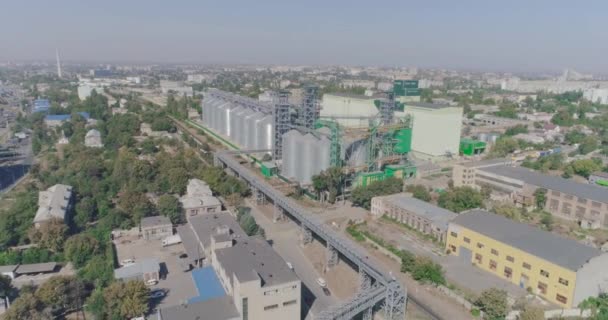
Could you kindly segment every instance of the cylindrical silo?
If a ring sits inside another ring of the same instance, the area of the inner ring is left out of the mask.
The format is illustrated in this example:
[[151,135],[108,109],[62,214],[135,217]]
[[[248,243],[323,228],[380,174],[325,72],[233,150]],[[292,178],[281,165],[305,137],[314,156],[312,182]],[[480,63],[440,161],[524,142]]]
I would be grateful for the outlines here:
[[258,131],[258,127],[260,123],[264,116],[261,112],[257,112],[250,118],[250,122],[247,129],[248,137],[249,137],[247,149],[258,149],[259,142]]
[[241,126],[239,127],[240,133],[240,137],[239,141],[240,145],[243,149],[247,149],[248,148],[249,138],[248,133],[249,119],[254,115],[254,111],[250,109],[246,109],[243,113],[241,121]]
[[297,161],[299,145],[302,138],[301,134],[296,130],[290,130],[282,136],[283,156],[282,163],[282,167],[281,174],[286,177],[290,179],[297,179]]
[[243,110],[243,108],[239,106],[231,110],[230,117],[230,140],[233,142],[237,142],[237,137],[239,133],[239,117]]
[[261,134],[260,135],[260,142],[259,149],[272,149],[272,143],[273,133],[274,135],[272,116],[270,115],[266,115],[260,123]]
[[328,169],[331,164],[330,162],[331,144],[330,140],[325,137],[321,137],[317,143],[316,158],[313,174],[314,175],[318,174],[323,171]]
[[298,148],[298,153],[296,169],[297,175],[296,173],[297,179],[300,183],[305,185],[311,183],[311,177],[313,170],[315,145],[317,140],[312,134],[308,133],[302,137],[300,145]]

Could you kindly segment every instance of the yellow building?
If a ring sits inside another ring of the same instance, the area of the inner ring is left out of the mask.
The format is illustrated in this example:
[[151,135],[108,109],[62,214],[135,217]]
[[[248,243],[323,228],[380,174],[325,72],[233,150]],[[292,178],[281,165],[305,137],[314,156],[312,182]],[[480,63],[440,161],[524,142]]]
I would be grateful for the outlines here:
[[456,255],[482,269],[522,287],[530,290],[549,301],[564,307],[574,307],[588,297],[597,295],[608,287],[608,254],[604,254],[599,250],[582,244],[576,241],[564,238],[528,225],[516,222],[501,216],[480,210],[473,210],[461,214],[450,222],[447,234],[446,249],[451,254]]

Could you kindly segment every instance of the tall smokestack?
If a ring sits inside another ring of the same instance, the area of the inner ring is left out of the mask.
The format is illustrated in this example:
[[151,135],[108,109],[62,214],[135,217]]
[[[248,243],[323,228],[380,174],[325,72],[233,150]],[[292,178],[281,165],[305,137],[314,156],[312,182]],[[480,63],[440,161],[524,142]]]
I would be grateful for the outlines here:
[[60,61],[59,52],[57,48],[56,50],[56,56],[57,70],[57,74],[59,78],[62,78],[61,66]]

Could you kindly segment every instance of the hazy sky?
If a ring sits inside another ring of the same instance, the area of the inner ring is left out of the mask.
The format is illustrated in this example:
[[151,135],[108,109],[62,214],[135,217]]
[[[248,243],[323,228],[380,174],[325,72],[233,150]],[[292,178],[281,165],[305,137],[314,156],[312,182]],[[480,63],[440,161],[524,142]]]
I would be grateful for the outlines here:
[[291,64],[337,64],[442,67],[524,71],[557,70],[570,67],[583,71],[608,72],[608,1],[516,0],[375,1],[309,0],[302,1],[280,0],[216,1],[186,0],[0,0],[0,60],[54,59],[54,49],[58,47],[64,60]]

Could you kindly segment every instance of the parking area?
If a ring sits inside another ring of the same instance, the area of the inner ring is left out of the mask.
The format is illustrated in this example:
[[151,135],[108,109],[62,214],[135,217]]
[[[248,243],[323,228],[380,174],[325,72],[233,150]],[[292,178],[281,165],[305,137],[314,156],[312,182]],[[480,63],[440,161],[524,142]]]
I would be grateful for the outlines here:
[[160,264],[160,280],[157,284],[150,287],[153,290],[162,289],[167,295],[162,298],[157,298],[152,301],[153,308],[164,307],[179,304],[190,299],[198,294],[192,279],[191,271],[184,271],[179,262],[179,256],[185,253],[185,249],[181,243],[170,246],[163,247],[161,240],[144,240],[135,235],[131,236],[125,235],[114,239],[117,255],[118,262],[128,259],[132,259],[136,262],[145,258],[157,258]]

